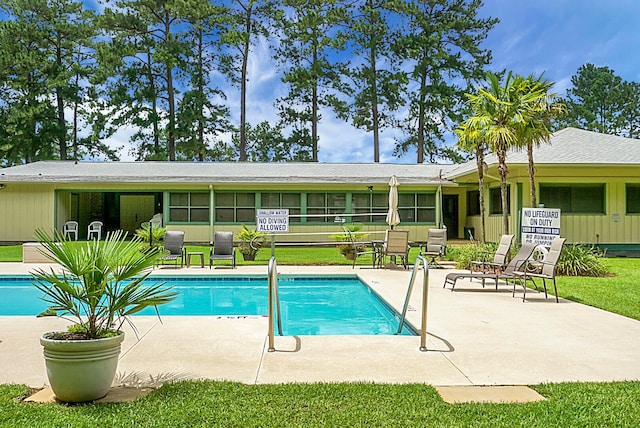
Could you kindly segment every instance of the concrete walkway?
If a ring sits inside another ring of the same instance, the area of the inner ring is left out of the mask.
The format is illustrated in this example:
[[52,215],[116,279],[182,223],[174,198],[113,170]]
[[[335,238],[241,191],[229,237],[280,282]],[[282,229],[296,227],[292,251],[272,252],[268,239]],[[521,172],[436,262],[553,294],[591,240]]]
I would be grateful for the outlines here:
[[[267,352],[267,319],[263,317],[162,317],[162,324],[155,317],[135,317],[139,340],[128,330],[120,361],[117,383],[135,386],[151,386],[173,379],[198,378],[231,380],[250,384],[300,382],[337,382],[424,383],[438,386],[493,385],[527,385],[547,382],[640,380],[640,322],[562,299],[560,303],[537,292],[527,293],[528,301],[523,302],[519,291],[513,299],[510,289],[503,286],[496,292],[494,287],[483,288],[478,282],[460,281],[454,292],[442,288],[445,274],[452,271],[433,269],[429,271],[428,336],[428,352],[419,351],[420,338],[408,336],[320,336],[276,337],[276,352]],[[0,317],[0,383],[19,383],[39,388],[46,385],[46,374],[38,338],[44,332],[65,327],[67,323],[61,319],[28,317]],[[341,267],[279,266],[279,273],[322,274],[357,274],[398,311],[402,308],[410,276],[410,271]],[[155,271],[160,274],[266,274],[266,267],[240,266],[236,270],[193,267],[186,269],[162,268]],[[406,319],[416,327],[420,327],[421,284],[418,280]],[[0,263],[0,274],[26,274],[38,265],[17,263]]]

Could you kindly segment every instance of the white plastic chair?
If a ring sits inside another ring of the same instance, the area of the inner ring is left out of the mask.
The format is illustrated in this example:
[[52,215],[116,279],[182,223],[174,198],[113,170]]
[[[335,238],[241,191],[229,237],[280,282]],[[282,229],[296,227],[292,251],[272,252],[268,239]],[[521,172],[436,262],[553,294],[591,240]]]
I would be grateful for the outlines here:
[[88,229],[87,240],[91,240],[93,234],[97,236],[97,240],[101,240],[101,232],[103,225],[103,223],[99,221],[94,221],[89,224]]
[[63,235],[66,239],[68,234],[69,235],[74,235],[74,240],[78,241],[78,232],[79,226],[77,221],[68,221],[64,224],[63,229]]

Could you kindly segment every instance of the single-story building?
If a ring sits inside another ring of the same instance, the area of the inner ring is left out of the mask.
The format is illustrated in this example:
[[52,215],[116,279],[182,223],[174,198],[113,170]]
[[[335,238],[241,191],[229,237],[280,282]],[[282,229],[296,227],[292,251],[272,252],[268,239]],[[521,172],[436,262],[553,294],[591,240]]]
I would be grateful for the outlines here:
[[[398,181],[400,228],[409,230],[411,241],[424,242],[429,228],[446,225],[449,239],[468,238],[468,232],[479,231],[480,224],[476,160],[463,164],[439,164],[288,163],[113,162],[44,161],[0,169],[0,243],[32,242],[35,228],[61,230],[67,220],[80,222],[80,236],[85,238],[88,224],[96,219],[102,221],[106,230],[122,229],[132,232],[159,212],[167,228],[184,230],[186,242],[209,243],[215,230],[238,230],[242,224],[256,225],[256,209],[289,208],[289,234],[278,236],[277,241],[302,242],[330,241],[329,233],[340,231],[339,222],[362,222],[364,231],[379,232],[386,228],[385,217],[388,206],[389,179],[395,174]],[[640,141],[570,128],[553,133],[549,144],[544,144],[534,149],[538,202],[547,208],[561,208],[561,234],[571,243],[597,244],[619,254],[640,254]],[[518,234],[522,208],[530,206],[527,151],[512,151],[507,155],[509,195],[510,232]],[[492,155],[486,157],[485,198],[487,202],[486,239],[495,242],[503,234],[497,159]]]

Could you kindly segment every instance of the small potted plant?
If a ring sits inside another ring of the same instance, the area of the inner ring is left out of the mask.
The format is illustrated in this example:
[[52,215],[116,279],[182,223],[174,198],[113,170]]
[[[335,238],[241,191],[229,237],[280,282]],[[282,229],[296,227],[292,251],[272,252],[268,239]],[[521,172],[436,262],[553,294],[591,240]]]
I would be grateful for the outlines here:
[[257,231],[254,229],[250,229],[245,225],[243,224],[240,231],[236,237],[240,242],[237,249],[242,253],[244,261],[253,261],[258,251],[264,242],[265,237],[265,233]]
[[351,223],[342,226],[343,228],[343,233],[335,234],[331,237],[336,241],[340,242],[337,246],[338,251],[348,260],[353,260],[356,256],[356,252],[363,251],[365,246],[359,243],[359,242],[366,238],[366,234],[357,232],[362,229],[362,224],[358,223]]
[[38,269],[32,272],[33,284],[45,295],[41,298],[51,306],[45,315],[55,315],[70,320],[73,324],[65,331],[56,331],[43,334],[39,340],[43,346],[49,383],[57,399],[66,402],[83,402],[101,398],[108,393],[114,378],[124,334],[121,328],[125,320],[133,327],[130,316],[148,307],[156,307],[174,300],[177,293],[164,283],[142,283],[149,276],[159,254],[158,250],[139,252],[140,238],[126,239],[126,233],[122,231],[108,233],[105,241],[92,240],[82,243],[70,242],[55,231],[53,237],[41,230],[36,230],[36,237],[43,247],[42,253],[53,262],[61,265],[62,271]]

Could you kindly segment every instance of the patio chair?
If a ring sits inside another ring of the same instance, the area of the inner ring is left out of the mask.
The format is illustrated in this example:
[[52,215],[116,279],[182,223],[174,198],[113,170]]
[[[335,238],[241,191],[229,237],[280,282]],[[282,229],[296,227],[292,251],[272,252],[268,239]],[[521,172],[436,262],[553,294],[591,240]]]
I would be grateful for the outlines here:
[[97,240],[101,240],[101,236],[103,225],[104,224],[100,221],[92,221],[88,226],[87,240],[93,239],[91,238],[94,234],[97,238]]
[[63,229],[63,235],[66,239],[68,235],[72,235],[74,236],[74,240],[78,241],[78,235],[79,225],[77,221],[68,221],[64,224]]
[[227,231],[218,231],[214,233],[214,241],[210,250],[210,269],[211,269],[215,260],[228,260],[232,261],[232,268],[236,268],[236,249],[233,244],[233,232]]
[[[526,298],[526,281],[530,279],[537,291],[538,288],[533,278],[541,278],[543,281],[545,300],[548,296],[547,295],[546,279],[553,281],[556,302],[559,302],[556,283],[556,267],[564,245],[566,238],[558,238],[553,239],[549,250],[543,261],[528,260],[525,264],[523,271],[514,272],[515,279],[521,279],[523,288],[523,303]],[[513,289],[513,296],[515,296],[516,283],[514,280]]]
[[180,267],[182,267],[185,261],[186,255],[186,250],[184,246],[184,231],[166,231],[164,241],[164,249],[166,254],[158,259],[161,261],[170,260],[174,261],[177,268],[177,262],[180,258]]
[[420,255],[430,257],[429,266],[436,268],[444,268],[436,261],[436,257],[442,257],[446,255],[447,237],[447,228],[437,229],[432,229],[434,228],[428,230],[427,242],[420,247]]
[[388,256],[396,259],[400,258],[402,265],[406,270],[408,267],[409,239],[408,241],[409,232],[405,230],[387,230],[385,236],[385,244],[384,242],[382,257]]
[[483,281],[483,287],[486,279],[495,281],[497,291],[499,280],[503,280],[508,283],[509,279],[513,279],[515,277],[515,273],[523,268],[526,262],[531,256],[537,244],[529,243],[524,243],[514,258],[509,263],[502,272],[485,273],[479,272],[472,272],[450,273],[445,277],[443,288],[445,288],[447,284],[451,285],[452,292],[458,279],[479,279]]
[[343,226],[343,230],[345,234],[349,237],[349,243],[354,255],[353,260],[352,269],[355,268],[355,264],[358,257],[364,255],[371,255],[372,259],[372,268],[375,268],[377,261],[378,263],[378,253],[372,242],[371,245],[371,249],[367,249],[366,244],[362,242],[358,242],[352,232],[347,228]]
[[470,272],[479,271],[483,273],[494,272],[501,272],[506,268],[514,235],[502,235],[498,246],[492,260],[488,260],[490,253],[482,253],[482,260],[470,261]]

